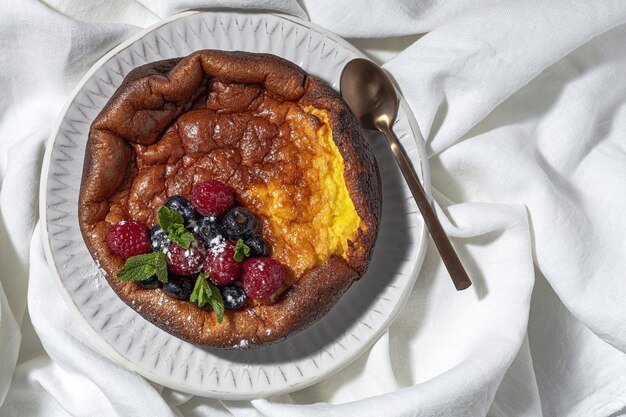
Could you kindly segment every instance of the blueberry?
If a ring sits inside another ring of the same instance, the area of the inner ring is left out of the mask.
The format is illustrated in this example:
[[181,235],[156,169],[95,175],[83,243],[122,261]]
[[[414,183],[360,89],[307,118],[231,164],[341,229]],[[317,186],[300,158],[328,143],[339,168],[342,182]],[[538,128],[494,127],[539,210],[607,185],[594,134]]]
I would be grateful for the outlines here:
[[151,247],[153,251],[165,251],[169,245],[171,241],[168,239],[167,234],[159,225],[154,225],[150,230],[150,239]]
[[233,286],[226,286],[221,288],[221,292],[225,309],[235,310],[240,309],[245,305],[246,299],[246,295],[244,291],[241,287]]
[[248,210],[242,207],[235,207],[226,213],[222,219],[222,226],[224,234],[230,239],[235,240],[242,238],[246,238],[253,234],[258,228],[258,222],[254,214]]
[[188,300],[193,290],[195,279],[189,276],[181,276],[170,274],[168,277],[168,282],[163,285],[165,292],[170,296],[177,299],[184,300]]
[[216,217],[203,217],[194,225],[193,232],[197,235],[208,245],[213,239],[221,234],[220,224]]
[[250,248],[250,253],[249,257],[267,257],[269,254],[269,250],[267,245],[263,238],[255,235],[248,238],[243,242]]
[[185,227],[191,227],[195,222],[195,212],[191,203],[187,199],[180,195],[174,195],[167,200],[164,205],[169,208],[178,212],[183,217],[184,221]]
[[148,280],[137,281],[137,284],[141,287],[145,289],[154,289],[160,287],[161,283],[158,279],[156,275],[155,275],[150,278],[146,279]]

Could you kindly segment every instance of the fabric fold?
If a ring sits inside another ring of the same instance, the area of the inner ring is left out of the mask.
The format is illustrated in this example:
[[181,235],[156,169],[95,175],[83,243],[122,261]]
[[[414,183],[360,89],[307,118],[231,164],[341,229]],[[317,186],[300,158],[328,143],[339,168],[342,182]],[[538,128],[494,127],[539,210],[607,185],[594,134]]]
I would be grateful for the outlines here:
[[[0,264],[0,415],[57,416],[390,416],[618,416],[626,408],[626,303],[625,267],[626,146],[623,139],[626,128],[626,4],[619,1],[511,1],[457,2],[433,1],[341,2],[322,0],[181,1],[149,0],[128,1],[6,0],[0,16]],[[297,392],[253,401],[221,401],[181,394],[140,377],[104,355],[66,305],[44,257],[38,208],[39,175],[45,141],[73,88],[86,71],[111,48],[158,20],[189,9],[208,10],[225,7],[287,14],[309,20],[370,47],[378,61],[396,55],[383,66],[393,76],[412,109],[426,140],[437,210],[475,284],[465,292],[456,293],[432,243],[407,304],[385,335],[357,360],[323,382]],[[38,340],[29,331],[19,334],[32,321]]]

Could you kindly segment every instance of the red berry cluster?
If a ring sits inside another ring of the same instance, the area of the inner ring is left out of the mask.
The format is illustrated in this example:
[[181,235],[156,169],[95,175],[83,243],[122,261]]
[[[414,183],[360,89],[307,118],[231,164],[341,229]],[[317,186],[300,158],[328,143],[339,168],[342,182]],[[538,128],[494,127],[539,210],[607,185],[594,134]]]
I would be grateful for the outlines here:
[[[218,287],[234,286],[244,290],[246,296],[252,299],[260,299],[267,298],[281,286],[286,276],[284,267],[277,261],[266,256],[267,250],[262,238],[258,235],[250,236],[250,231],[255,229],[258,223],[255,218],[248,219],[250,224],[237,223],[238,219],[245,218],[249,211],[235,206],[235,198],[231,189],[219,181],[210,180],[195,185],[192,190],[191,203],[182,196],[173,196],[170,200],[175,198],[175,204],[169,204],[184,217],[185,225],[197,232],[195,239],[188,248],[184,248],[177,243],[168,241],[166,245],[163,244],[163,230],[157,231],[158,241],[151,241],[152,231],[144,224],[135,220],[123,221],[111,227],[107,235],[107,242],[112,252],[125,260],[129,257],[148,253],[152,250],[161,250],[165,252],[169,271],[177,276],[191,276],[202,271],[209,273],[209,279]],[[250,255],[255,256],[239,263],[235,258],[236,245],[234,239],[250,238],[255,246],[261,245],[261,250]],[[207,235],[207,230],[195,228],[196,220],[215,226],[216,230],[208,230],[214,234]],[[226,221],[219,223],[219,216],[230,219],[230,224]],[[229,210],[235,214],[229,216]],[[168,291],[167,283],[164,289]],[[178,287],[177,299],[180,292]]]

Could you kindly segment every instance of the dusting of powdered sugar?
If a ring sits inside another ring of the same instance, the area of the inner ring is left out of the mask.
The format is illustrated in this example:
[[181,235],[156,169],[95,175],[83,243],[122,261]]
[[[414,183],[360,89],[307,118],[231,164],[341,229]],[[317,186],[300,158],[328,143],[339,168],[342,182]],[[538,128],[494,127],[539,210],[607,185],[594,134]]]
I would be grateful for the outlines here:
[[226,247],[226,241],[223,237],[222,235],[218,235],[212,239],[209,243],[209,251],[211,255],[215,257],[224,252]]
[[[106,278],[107,274],[107,273],[101,265],[99,260],[95,260],[95,265],[98,271],[101,275],[102,277]],[[98,280],[96,279],[96,281],[100,281]]]
[[103,282],[103,278],[106,278],[107,274],[103,268],[98,260],[94,260],[94,264],[97,270],[95,271],[85,278],[92,289],[98,290],[101,289]]
[[243,349],[249,346],[250,341],[246,339],[242,339],[239,343],[232,346],[235,349]]

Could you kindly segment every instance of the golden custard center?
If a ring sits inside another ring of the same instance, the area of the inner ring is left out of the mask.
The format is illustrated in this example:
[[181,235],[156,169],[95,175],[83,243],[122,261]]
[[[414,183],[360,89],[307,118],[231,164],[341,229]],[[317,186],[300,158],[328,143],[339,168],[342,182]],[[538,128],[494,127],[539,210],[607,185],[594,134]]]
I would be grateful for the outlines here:
[[304,183],[296,186],[285,185],[277,178],[266,184],[256,185],[249,191],[255,202],[255,210],[268,220],[272,236],[272,256],[288,266],[293,270],[296,279],[308,270],[324,263],[333,255],[347,256],[348,241],[354,238],[361,221],[347,188],[344,176],[344,160],[334,141],[327,113],[319,108],[294,106],[287,112],[286,121],[289,125],[292,142],[298,150],[298,156],[294,162],[302,174],[301,179]]

